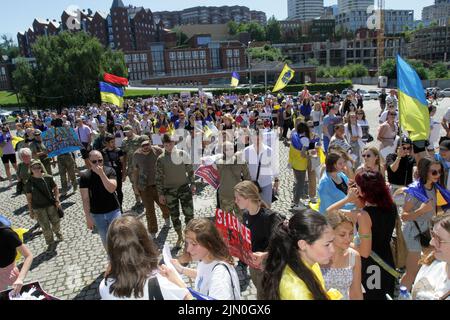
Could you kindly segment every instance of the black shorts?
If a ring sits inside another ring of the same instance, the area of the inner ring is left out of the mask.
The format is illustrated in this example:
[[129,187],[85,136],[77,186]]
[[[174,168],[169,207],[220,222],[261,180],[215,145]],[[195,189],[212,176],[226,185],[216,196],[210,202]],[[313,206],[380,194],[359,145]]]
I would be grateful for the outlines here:
[[2,159],[3,164],[7,164],[10,163],[15,164],[17,163],[16,154],[6,154],[8,155],[4,155],[1,157]]
[[419,154],[417,153],[423,152],[425,151],[427,146],[429,143],[426,141],[414,141],[413,144],[413,149],[414,153]]
[[82,147],[80,151],[81,153],[82,159],[85,160],[89,158],[89,154],[92,149],[89,145],[88,143],[83,143],[81,144],[85,147],[83,149]]

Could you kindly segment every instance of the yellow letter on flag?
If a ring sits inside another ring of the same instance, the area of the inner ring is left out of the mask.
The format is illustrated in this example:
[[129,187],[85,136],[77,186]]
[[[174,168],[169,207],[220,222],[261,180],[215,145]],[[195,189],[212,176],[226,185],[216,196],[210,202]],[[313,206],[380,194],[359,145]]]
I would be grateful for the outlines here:
[[285,65],[274,88],[272,92],[276,92],[282,89],[288,85],[288,84],[293,78],[295,74],[295,71],[292,69],[286,64]]

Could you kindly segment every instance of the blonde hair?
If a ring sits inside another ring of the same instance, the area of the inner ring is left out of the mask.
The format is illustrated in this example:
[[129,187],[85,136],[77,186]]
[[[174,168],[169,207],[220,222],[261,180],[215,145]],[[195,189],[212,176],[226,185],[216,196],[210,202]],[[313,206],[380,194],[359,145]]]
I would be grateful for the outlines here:
[[268,208],[267,204],[262,200],[259,193],[258,188],[254,182],[246,180],[241,182],[234,187],[234,192],[238,194],[240,196],[247,200],[249,200],[254,203],[257,203],[261,205],[261,207]]
[[335,210],[328,214],[327,218],[328,222],[330,225],[334,230],[341,225],[345,223],[350,223],[353,228],[354,224],[353,222],[343,211],[339,210]]
[[371,146],[373,147],[365,147],[362,152],[369,151],[373,154],[378,158],[376,161],[376,165],[377,165],[380,172],[382,171],[382,159],[379,150],[375,147]]

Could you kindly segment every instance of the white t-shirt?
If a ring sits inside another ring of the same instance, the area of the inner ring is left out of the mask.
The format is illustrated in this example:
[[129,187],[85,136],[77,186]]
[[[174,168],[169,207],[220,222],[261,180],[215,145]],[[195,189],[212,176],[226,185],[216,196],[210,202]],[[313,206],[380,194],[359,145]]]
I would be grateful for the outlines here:
[[[432,264],[428,266],[426,265],[422,266],[417,275],[413,287],[412,292],[412,296],[414,300],[437,300],[441,297],[445,295],[450,289],[450,281],[446,270],[447,262],[435,260]],[[450,301],[450,296],[445,299]]]
[[150,119],[144,120],[144,119],[140,121],[140,125],[143,133],[150,133],[152,128],[152,123]]
[[[240,300],[240,290],[239,279],[234,268],[227,263],[215,260],[208,264],[201,262],[198,264],[197,271],[197,276],[195,282],[195,290],[202,294],[209,296],[217,300]],[[218,263],[227,265],[227,268],[223,265],[219,265],[215,267]],[[233,294],[232,281],[234,285],[234,296]],[[232,279],[229,278],[231,273]],[[229,272],[225,269],[228,268]]]
[[[166,278],[158,274],[156,275],[161,291],[164,300],[183,300],[189,292],[186,288],[181,288],[171,282]],[[148,289],[148,279],[145,283],[144,288],[144,296],[140,298],[136,298],[135,296],[126,298],[121,298],[117,297],[110,293],[110,287],[116,280],[109,278],[107,282],[103,279],[99,287],[99,292],[102,300],[149,300]]]

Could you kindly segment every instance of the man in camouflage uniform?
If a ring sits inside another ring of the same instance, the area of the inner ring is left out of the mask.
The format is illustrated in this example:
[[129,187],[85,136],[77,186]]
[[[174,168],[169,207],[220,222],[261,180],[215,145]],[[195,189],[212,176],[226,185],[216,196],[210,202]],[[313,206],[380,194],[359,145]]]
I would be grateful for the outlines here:
[[190,158],[187,152],[175,148],[175,143],[170,135],[166,134],[163,136],[164,152],[158,158],[156,165],[156,185],[159,196],[159,203],[166,204],[170,211],[173,226],[178,236],[176,247],[180,248],[183,242],[182,225],[180,219],[179,203],[181,203],[183,213],[185,217],[185,225],[194,218],[193,205],[193,195],[196,191],[196,187],[194,181],[194,173]]
[[76,192],[78,188],[75,171],[75,161],[71,153],[62,154],[57,156],[57,161],[61,182],[61,186],[62,190],[61,195],[66,195],[70,189],[68,186],[67,175],[71,182],[71,187],[73,187],[73,192]]
[[235,203],[234,188],[237,184],[244,180],[251,180],[251,178],[247,164],[241,152],[234,153],[234,144],[228,141],[223,144],[223,157],[217,160],[216,163],[220,178],[220,185],[218,190],[219,200],[219,208],[227,212],[234,212],[242,223],[242,213]]
[[30,144],[29,148],[32,152],[33,159],[38,160],[42,161],[41,162],[44,166],[47,173],[51,176],[52,176],[51,158],[48,157],[48,153],[47,149],[43,143],[41,133],[42,133],[40,130],[36,129],[35,131],[34,129],[34,139]]
[[132,210],[137,210],[144,207],[141,201],[141,197],[139,195],[139,191],[133,180],[133,173],[134,169],[133,160],[134,153],[140,148],[143,141],[150,139],[146,136],[139,136],[135,134],[131,126],[125,126],[123,131],[126,136],[122,143],[122,150],[125,154],[124,162],[126,163],[125,168],[126,170],[123,175],[123,182],[124,184],[128,175],[132,184],[135,195],[136,203],[132,208]]

